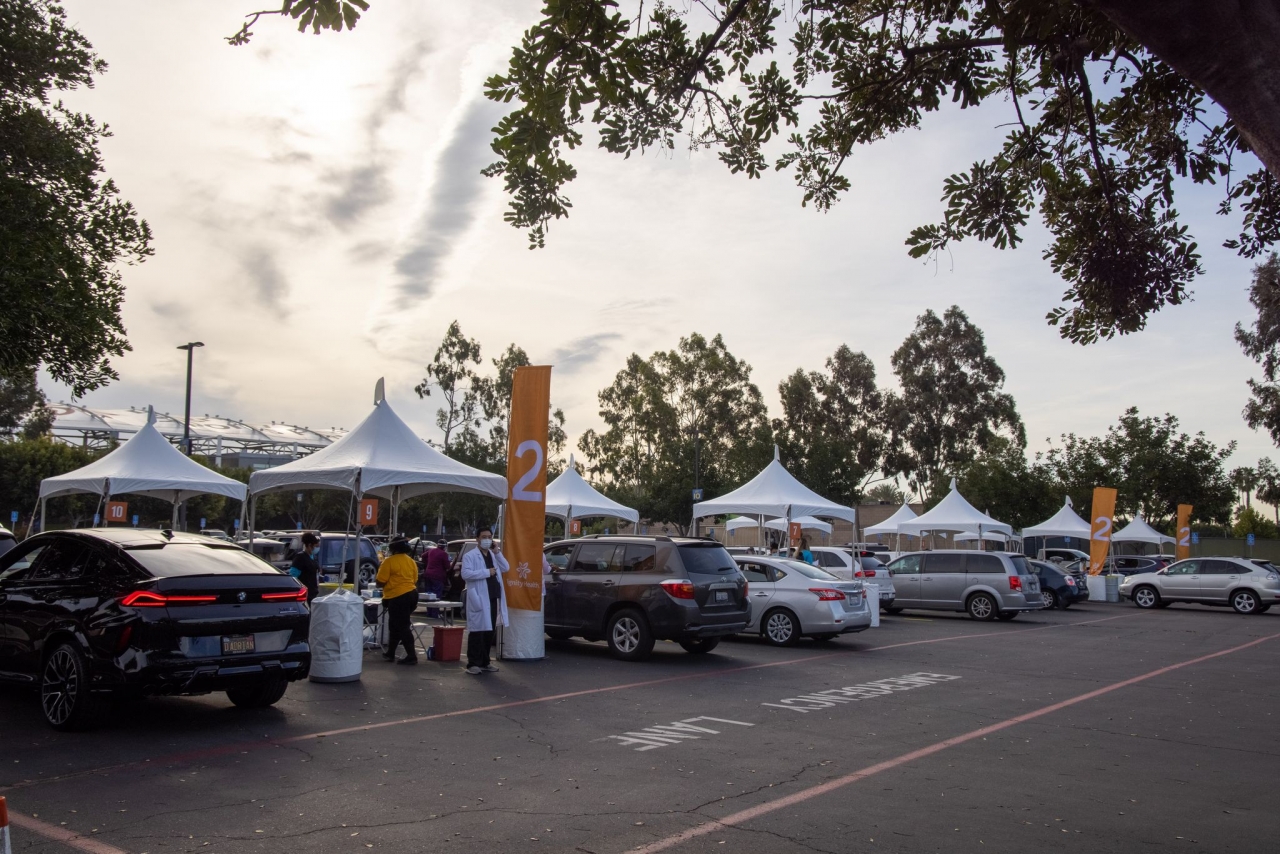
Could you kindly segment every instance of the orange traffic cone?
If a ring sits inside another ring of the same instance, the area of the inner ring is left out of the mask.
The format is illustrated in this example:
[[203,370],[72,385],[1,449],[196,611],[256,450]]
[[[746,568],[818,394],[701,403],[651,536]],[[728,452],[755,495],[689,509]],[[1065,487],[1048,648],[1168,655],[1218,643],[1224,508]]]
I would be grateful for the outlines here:
[[9,829],[9,824],[6,801],[4,797],[0,795],[0,854],[11,854],[11,849]]

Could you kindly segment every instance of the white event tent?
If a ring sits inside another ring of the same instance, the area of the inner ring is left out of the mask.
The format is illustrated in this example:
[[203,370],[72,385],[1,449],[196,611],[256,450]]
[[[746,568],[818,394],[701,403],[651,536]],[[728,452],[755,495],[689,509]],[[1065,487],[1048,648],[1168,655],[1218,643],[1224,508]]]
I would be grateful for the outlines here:
[[1036,537],[1068,537],[1089,540],[1091,536],[1090,525],[1074,512],[1070,497],[1067,497],[1063,506],[1054,516],[1042,523],[1022,529],[1023,538]]
[[45,509],[48,498],[77,493],[97,494],[103,503],[118,495],[137,494],[165,499],[173,503],[175,525],[179,505],[188,498],[201,494],[216,494],[243,501],[247,495],[244,484],[215,472],[185,455],[164,438],[154,425],[154,413],[150,412],[146,423],[125,443],[99,459],[77,470],[42,480],[39,491],[41,530],[45,530]]
[[728,520],[725,525],[726,530],[733,531],[744,528],[754,528],[759,527],[759,520],[744,516],[738,516]]
[[1175,543],[1174,538],[1160,533],[1154,529],[1138,515],[1127,525],[1122,529],[1114,533],[1111,538],[1111,543],[1124,542],[1132,542],[1149,543],[1161,546]]
[[1012,536],[1012,527],[985,514],[973,507],[959,492],[953,477],[948,495],[933,508],[912,520],[898,524],[899,533],[917,535],[927,532],[952,532],[971,533],[980,536],[993,531]]
[[863,535],[899,534],[899,524],[916,519],[917,515],[904,499],[902,506],[886,520],[876,525],[871,526],[863,530]]
[[615,517],[639,524],[639,514],[636,510],[625,506],[603,495],[583,479],[576,469],[572,454],[567,469],[546,487],[546,515],[565,519],[567,533],[569,521],[576,518]]
[[356,428],[330,445],[314,453],[278,467],[254,472],[250,478],[249,491],[252,499],[264,493],[288,489],[325,489],[350,491],[355,499],[367,495],[388,499],[392,505],[392,531],[396,527],[399,503],[404,499],[437,492],[461,492],[485,495],[500,500],[506,499],[507,481],[503,476],[475,469],[448,457],[428,445],[397,415],[382,395],[382,384],[380,380],[374,409]]
[[[791,522],[801,524],[803,530],[817,530],[829,535],[833,529],[832,525],[812,516],[804,516],[791,519]],[[781,519],[775,519],[765,523],[764,527],[772,530],[785,531],[789,529],[786,521]]]
[[726,495],[695,504],[693,508],[694,520],[709,516],[736,514],[777,517],[783,520],[785,532],[788,523],[803,517],[816,517],[846,520],[856,524],[856,511],[852,508],[829,501],[802,484],[783,467],[779,459],[779,451],[775,445],[773,459],[766,468],[750,481]]

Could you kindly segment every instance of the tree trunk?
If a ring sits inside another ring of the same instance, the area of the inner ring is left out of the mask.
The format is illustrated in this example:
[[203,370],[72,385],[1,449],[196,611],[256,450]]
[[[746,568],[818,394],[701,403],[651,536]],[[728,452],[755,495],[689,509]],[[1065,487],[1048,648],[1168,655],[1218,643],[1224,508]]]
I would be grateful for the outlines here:
[[1272,175],[1280,179],[1280,4],[1273,0],[1086,0],[1136,41],[1201,88],[1228,113],[1242,135]]

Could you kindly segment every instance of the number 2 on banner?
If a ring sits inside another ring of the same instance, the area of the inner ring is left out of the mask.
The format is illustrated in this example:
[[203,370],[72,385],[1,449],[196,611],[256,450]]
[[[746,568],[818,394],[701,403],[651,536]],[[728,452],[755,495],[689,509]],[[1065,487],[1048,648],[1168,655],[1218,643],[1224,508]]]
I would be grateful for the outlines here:
[[1190,547],[1190,531],[1189,527],[1183,527],[1178,530],[1178,540],[1177,545],[1184,547]]
[[537,491],[529,491],[528,487],[536,480],[542,468],[544,461],[544,455],[541,445],[534,439],[523,441],[517,448],[515,456],[522,459],[531,452],[535,455],[535,461],[533,465],[512,487],[512,500],[537,502],[542,500],[542,493]]
[[1112,524],[1112,519],[1104,516],[1100,516],[1095,519],[1094,525],[1097,527],[1092,535],[1092,539],[1100,541],[1109,541]]

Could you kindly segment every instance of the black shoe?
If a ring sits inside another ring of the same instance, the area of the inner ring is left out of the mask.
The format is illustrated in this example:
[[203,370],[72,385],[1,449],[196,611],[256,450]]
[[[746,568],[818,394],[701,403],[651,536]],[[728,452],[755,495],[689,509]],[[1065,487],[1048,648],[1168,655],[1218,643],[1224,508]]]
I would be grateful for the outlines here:
[[396,660],[394,652],[390,653],[382,653],[381,655],[382,659],[388,662],[395,662]]
[[417,656],[410,658],[407,657],[399,660],[395,663],[402,665],[415,665],[419,662]]

